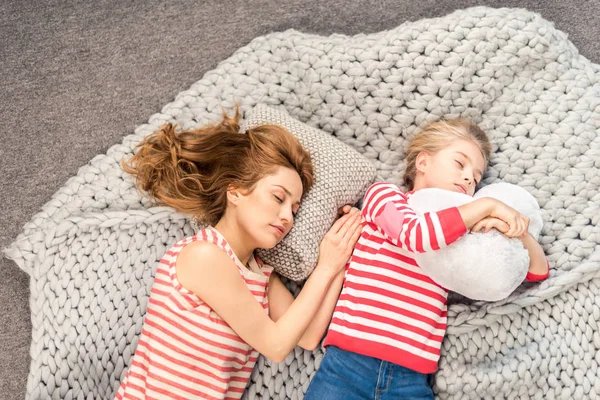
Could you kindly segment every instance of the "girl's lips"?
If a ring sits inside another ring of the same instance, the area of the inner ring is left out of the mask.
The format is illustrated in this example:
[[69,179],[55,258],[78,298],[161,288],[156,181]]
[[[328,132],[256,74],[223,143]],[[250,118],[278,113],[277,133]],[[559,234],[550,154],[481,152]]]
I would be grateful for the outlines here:
[[466,194],[467,193],[466,188],[464,185],[456,184],[454,185],[464,194]]

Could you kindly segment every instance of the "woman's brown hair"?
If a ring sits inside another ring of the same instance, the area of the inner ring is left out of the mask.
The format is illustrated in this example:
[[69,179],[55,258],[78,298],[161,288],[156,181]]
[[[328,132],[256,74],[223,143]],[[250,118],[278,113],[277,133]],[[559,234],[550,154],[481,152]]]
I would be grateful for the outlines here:
[[264,125],[249,130],[244,134],[239,132],[239,110],[236,109],[235,117],[231,118],[224,114],[221,122],[194,130],[190,130],[177,133],[176,127],[169,123],[164,124],[158,131],[148,136],[137,146],[138,150],[130,159],[122,162],[124,170],[135,177],[137,187],[153,196],[158,202],[172,207],[181,212],[196,216],[202,222],[213,225],[223,216],[227,203],[227,189],[232,187],[251,192],[258,180],[282,167],[293,169],[299,174],[303,187],[303,193],[307,193],[314,181],[313,169],[309,153],[304,149],[292,134],[282,127],[274,125]]
[[478,146],[484,159],[486,167],[489,160],[491,149],[491,145],[489,139],[483,130],[476,125],[464,119],[459,118],[457,119],[443,120],[431,123],[414,136],[409,146],[405,160],[406,166],[404,177],[404,182],[410,191],[414,188],[416,173],[416,159],[419,153],[424,152],[431,154],[435,154],[439,151],[448,146],[455,140],[459,139],[472,141]]

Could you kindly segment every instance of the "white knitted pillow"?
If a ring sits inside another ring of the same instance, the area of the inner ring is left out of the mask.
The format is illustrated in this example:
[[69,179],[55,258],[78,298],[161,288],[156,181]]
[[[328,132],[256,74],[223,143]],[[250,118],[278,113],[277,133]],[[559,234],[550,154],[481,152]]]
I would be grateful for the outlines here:
[[286,277],[297,281],[307,278],[316,265],[320,242],[334,221],[339,208],[347,204],[354,204],[359,201],[370,184],[375,180],[376,170],[372,163],[354,149],[329,134],[305,124],[292,117],[282,108],[274,108],[259,104],[249,112],[242,126],[242,130],[265,124],[281,125],[294,134],[311,155],[315,176],[315,183],[308,193],[304,196],[291,231],[277,246],[270,250],[259,250],[259,255],[263,260],[273,266],[277,272]]

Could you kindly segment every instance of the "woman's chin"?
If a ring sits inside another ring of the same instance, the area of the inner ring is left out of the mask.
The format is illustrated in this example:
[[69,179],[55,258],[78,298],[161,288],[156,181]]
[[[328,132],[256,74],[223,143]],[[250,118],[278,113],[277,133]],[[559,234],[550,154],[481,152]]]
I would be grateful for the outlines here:
[[272,239],[270,240],[263,240],[261,244],[260,248],[267,250],[273,249],[274,247],[280,243],[282,239]]
[[259,248],[269,250],[273,248],[279,244],[288,234],[281,234],[272,229],[271,231],[265,232],[265,235],[259,238],[256,238],[258,243],[260,244]]

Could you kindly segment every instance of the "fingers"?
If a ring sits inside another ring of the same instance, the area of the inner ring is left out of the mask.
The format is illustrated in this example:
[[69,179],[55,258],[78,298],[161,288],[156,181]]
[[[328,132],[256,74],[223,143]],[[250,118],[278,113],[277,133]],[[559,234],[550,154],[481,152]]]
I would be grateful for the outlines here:
[[360,211],[356,208],[350,207],[347,212],[334,223],[323,239],[319,248],[319,264],[328,266],[335,269],[339,267],[343,268],[350,257],[362,230],[362,217]]
[[329,232],[330,233],[334,234],[339,232],[342,227],[345,223],[353,214],[349,213],[346,213],[336,220],[335,222],[330,229]]
[[509,230],[509,225],[505,222],[501,220],[497,219],[494,228],[504,234]]
[[351,255],[353,251],[355,245],[359,238],[362,231],[362,217],[358,214],[359,215],[343,239],[346,245],[346,251],[343,257],[347,260]]
[[519,230],[515,233],[515,237],[521,237],[527,232],[528,224],[528,218],[521,215],[520,215],[518,219],[519,223]]
[[530,221],[530,219],[526,217],[524,217],[525,221],[524,221],[525,223],[523,235],[524,236],[528,235],[528,229]]
[[471,232],[488,232],[492,229],[496,229],[508,237],[521,237],[527,235],[528,231],[529,220],[530,219],[520,214],[513,216],[506,221],[498,218],[492,217],[485,218],[476,223],[471,229]]
[[341,216],[350,212],[350,211],[353,207],[350,205],[344,205],[343,207],[338,210],[338,216]]
[[354,220],[351,225],[344,234],[343,239],[344,240],[352,242],[352,236],[357,232],[360,234],[361,229],[362,225],[362,218],[360,214],[361,213],[355,213],[354,216]]
[[350,238],[349,243],[350,247],[353,248],[359,238],[362,231],[362,229],[358,228],[360,229],[356,229]]
[[529,218],[528,218],[520,214],[515,217],[512,220],[509,224],[510,228],[508,230],[505,234],[510,237],[521,237],[527,234],[529,222]]
[[485,225],[485,220],[481,220],[475,224],[471,229],[472,232],[479,232]]
[[509,225],[505,222],[497,218],[489,217],[490,218],[485,218],[476,223],[471,229],[471,232],[480,232],[482,231],[486,233],[490,231],[491,229],[495,229],[501,232],[506,234],[509,229]]
[[516,216],[515,218],[511,218],[511,220],[509,223],[509,229],[506,233],[506,236],[511,237],[515,237],[520,228],[519,227],[519,220]]
[[356,225],[357,220],[360,224],[361,218],[360,213],[352,209],[347,215],[348,217],[340,228],[337,233],[342,240],[347,240],[348,232],[352,230],[352,227]]

